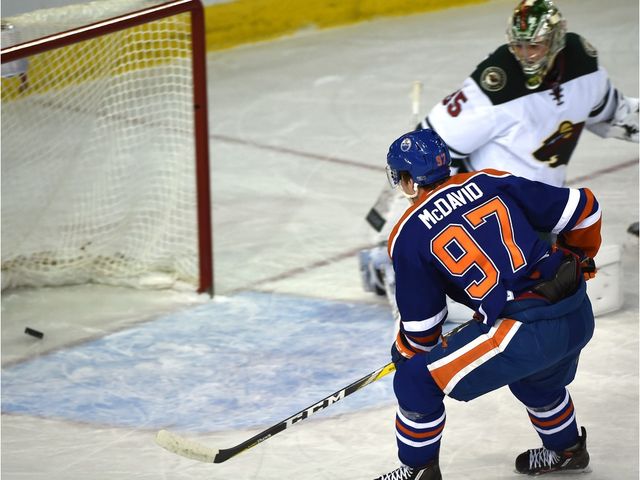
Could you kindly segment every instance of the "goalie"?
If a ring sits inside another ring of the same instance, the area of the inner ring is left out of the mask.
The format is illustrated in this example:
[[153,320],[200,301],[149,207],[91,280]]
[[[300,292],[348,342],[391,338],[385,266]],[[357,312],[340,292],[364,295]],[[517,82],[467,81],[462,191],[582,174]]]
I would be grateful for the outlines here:
[[[605,69],[599,65],[597,51],[587,40],[575,33],[567,33],[564,19],[556,6],[549,0],[521,0],[508,21],[507,36],[508,43],[501,46],[480,63],[460,88],[435,105],[416,129],[430,128],[438,132],[449,147],[453,172],[470,172],[491,168],[507,171],[515,175],[557,186],[565,185],[568,164],[584,128],[603,138],[609,137],[638,142],[638,99],[627,97],[613,86]],[[406,199],[387,188],[367,216],[367,220],[377,233],[375,240],[379,247],[359,252],[360,268],[365,290],[387,295],[395,314],[394,275],[386,251],[386,240],[392,227],[406,207]]]

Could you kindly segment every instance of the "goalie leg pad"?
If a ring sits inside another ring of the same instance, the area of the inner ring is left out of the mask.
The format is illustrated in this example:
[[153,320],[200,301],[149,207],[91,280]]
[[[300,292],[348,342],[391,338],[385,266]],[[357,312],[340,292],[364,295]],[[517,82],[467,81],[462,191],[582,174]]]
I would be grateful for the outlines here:
[[382,296],[386,295],[385,274],[386,270],[390,267],[392,268],[391,261],[388,256],[386,246],[379,246],[371,249],[361,250],[358,255],[362,284],[365,291],[377,293],[376,294]]

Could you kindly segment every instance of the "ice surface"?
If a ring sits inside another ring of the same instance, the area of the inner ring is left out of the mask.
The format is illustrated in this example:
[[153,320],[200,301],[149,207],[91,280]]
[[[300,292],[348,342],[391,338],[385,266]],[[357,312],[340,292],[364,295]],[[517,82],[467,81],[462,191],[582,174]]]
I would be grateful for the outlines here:
[[[391,326],[385,300],[362,291],[355,253],[371,241],[364,217],[385,181],[382,164],[389,143],[412,124],[409,94],[413,80],[425,82],[422,112],[456,88],[487,52],[504,40],[505,20],[515,2],[495,0],[485,4],[422,15],[377,20],[346,28],[306,32],[280,40],[211,54],[208,61],[215,240],[216,300],[183,292],[150,292],[95,286],[4,292],[2,300],[2,478],[23,480],[218,479],[370,479],[397,466],[390,378],[379,381],[305,422],[220,465],[200,464],[163,451],[152,442],[158,427],[166,427],[215,447],[228,448],[386,363]],[[569,166],[569,177],[593,189],[603,208],[604,242],[621,246],[625,273],[623,309],[598,318],[595,336],[582,355],[578,378],[570,387],[579,423],[588,427],[593,480],[638,479],[638,240],[625,232],[628,225],[638,219],[638,146],[585,133]],[[522,478],[512,472],[515,455],[540,443],[524,411],[505,388],[468,403],[446,401],[448,419],[442,445],[441,463],[445,479],[497,480]],[[570,26],[593,42],[615,85],[628,95],[638,96],[638,3],[625,0],[557,0]],[[23,334],[26,325],[46,333],[42,341]]]

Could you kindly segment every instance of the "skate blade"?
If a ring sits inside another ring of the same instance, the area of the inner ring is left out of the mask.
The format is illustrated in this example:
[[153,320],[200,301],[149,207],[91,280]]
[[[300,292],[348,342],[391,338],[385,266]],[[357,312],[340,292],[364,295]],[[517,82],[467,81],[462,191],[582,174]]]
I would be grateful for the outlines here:
[[573,475],[587,474],[592,472],[592,470],[588,465],[585,469],[568,470],[551,472],[547,473],[529,474],[523,474],[514,469],[514,472],[520,475],[525,476],[523,475],[530,476],[542,476],[546,479],[560,478]]

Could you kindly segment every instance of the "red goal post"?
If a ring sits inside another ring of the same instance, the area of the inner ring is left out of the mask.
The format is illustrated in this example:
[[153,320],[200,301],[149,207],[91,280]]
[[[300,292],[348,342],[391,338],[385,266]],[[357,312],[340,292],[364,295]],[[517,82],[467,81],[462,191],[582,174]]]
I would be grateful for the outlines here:
[[[205,39],[203,9],[200,0],[178,0],[162,3],[137,0],[105,0],[81,6],[62,7],[2,20],[2,288],[74,284],[91,282],[151,288],[192,286],[200,292],[213,293],[213,267],[210,192]],[[37,36],[39,22],[44,31],[64,25],[58,32]],[[95,12],[97,21],[85,22]]]

